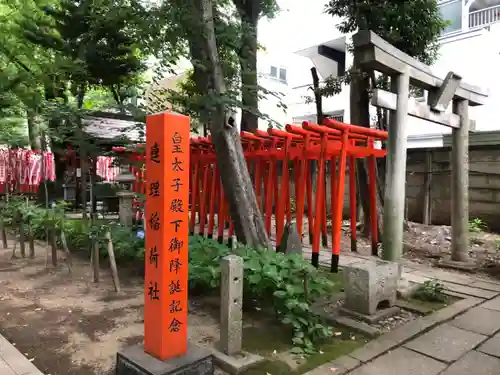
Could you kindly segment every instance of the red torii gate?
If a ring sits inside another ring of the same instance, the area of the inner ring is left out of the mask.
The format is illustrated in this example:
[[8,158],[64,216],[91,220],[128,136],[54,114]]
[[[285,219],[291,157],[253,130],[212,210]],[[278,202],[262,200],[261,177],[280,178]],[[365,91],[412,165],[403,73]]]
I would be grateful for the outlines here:
[[[301,126],[286,125],[285,130],[269,129],[265,131],[258,130],[253,133],[241,131],[241,139],[248,168],[252,175],[255,192],[260,209],[263,214],[266,231],[279,242],[283,234],[285,223],[292,221],[291,180],[294,184],[297,231],[302,234],[306,217],[309,227],[310,240],[312,247],[312,264],[319,267],[320,240],[328,247],[326,175],[328,162],[330,179],[332,255],[331,272],[337,272],[339,259],[346,172],[349,168],[349,184],[351,251],[357,251],[356,220],[356,179],[355,175],[356,159],[367,157],[370,198],[370,227],[372,254],[377,256],[378,238],[376,207],[376,158],[385,157],[387,151],[375,147],[375,141],[385,141],[388,136],[387,132],[343,123],[328,119],[321,125],[305,122]],[[192,137],[190,141],[190,213],[189,232],[210,238],[216,237],[223,244],[225,231],[228,228],[228,243],[230,247],[234,230],[216,161],[215,150],[210,137]],[[139,180],[134,187],[137,193],[144,194],[145,173],[140,173]],[[315,189],[311,175],[311,164],[317,166]],[[144,158],[142,153],[134,153],[133,160]],[[273,217],[277,229],[273,232]],[[135,165],[134,172],[139,170]]]
[[[330,166],[332,221],[332,254],[331,271],[337,272],[339,258],[346,169],[348,163],[350,171],[355,171],[355,158],[368,158],[371,219],[370,229],[373,255],[377,253],[378,235],[376,217],[376,158],[386,156],[385,150],[374,148],[374,142],[387,140],[387,132],[346,124],[333,120],[325,120],[325,125],[320,125],[303,122],[302,127],[290,125],[285,126],[286,131],[270,129],[266,132],[258,130],[253,133],[241,132],[241,140],[249,169],[252,173],[255,192],[259,206],[264,216],[265,227],[268,234],[272,236],[272,220],[274,216],[276,224],[275,236],[277,243],[283,234],[285,221],[292,221],[292,210],[290,196],[290,164],[293,164],[293,177],[295,189],[297,230],[301,233],[304,225],[304,209],[307,200],[307,217],[311,234],[312,252],[312,265],[319,266],[320,237],[327,238],[327,222],[325,180],[327,160]],[[190,232],[194,235],[198,218],[198,235],[213,237],[215,226],[215,217],[217,214],[218,240],[222,243],[226,224],[229,220],[229,243],[234,229],[228,213],[228,208],[216,163],[215,152],[210,137],[191,138],[191,147]],[[351,250],[356,252],[356,181],[354,173],[349,173],[350,214],[351,218]],[[315,195],[309,171],[311,161],[318,164]],[[281,164],[281,179],[279,175],[279,164]]]

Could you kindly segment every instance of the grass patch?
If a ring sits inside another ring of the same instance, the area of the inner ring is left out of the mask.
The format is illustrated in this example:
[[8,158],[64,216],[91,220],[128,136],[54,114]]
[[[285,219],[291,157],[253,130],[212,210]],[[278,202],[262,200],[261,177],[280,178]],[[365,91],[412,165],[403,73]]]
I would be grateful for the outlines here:
[[332,294],[336,294],[340,293],[344,291],[344,277],[342,269],[341,271],[340,269],[338,273],[332,273],[328,268],[324,267],[319,267],[319,271],[322,275],[323,276],[329,280],[335,285]]
[[425,309],[436,311],[441,309],[449,305],[450,301],[449,300],[443,301],[431,301],[414,298],[413,297],[406,300],[410,303],[419,306],[423,307]]

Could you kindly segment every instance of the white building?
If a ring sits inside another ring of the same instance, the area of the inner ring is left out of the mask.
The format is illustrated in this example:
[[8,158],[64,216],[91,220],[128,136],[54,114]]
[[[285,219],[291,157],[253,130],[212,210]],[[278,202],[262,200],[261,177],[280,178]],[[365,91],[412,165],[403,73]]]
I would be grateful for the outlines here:
[[[500,100],[500,73],[497,68],[500,64],[500,0],[449,0],[438,2],[443,18],[450,20],[451,24],[442,33],[440,55],[432,69],[443,78],[449,70],[462,76],[465,82],[482,87],[490,94],[486,105],[470,109],[471,118],[476,120],[477,130],[500,130],[498,98]],[[293,88],[287,100],[288,109],[287,121],[299,123],[304,120],[315,120],[315,103],[307,103],[304,97],[311,96],[310,86],[312,82],[310,67],[314,65],[323,79],[331,75],[337,75],[352,64],[352,56],[345,52],[349,36],[342,35],[335,26],[339,21],[323,13],[325,0],[309,0],[306,5],[294,4],[290,11],[265,25],[261,29],[269,44],[277,44],[289,51],[291,43],[295,45],[296,56],[289,56],[288,71],[288,84]],[[442,134],[450,133],[450,129],[410,117],[409,136],[409,148],[442,146]],[[349,89],[347,86],[338,96],[323,99],[323,110],[325,114],[343,117],[345,122],[349,122]],[[281,42],[276,42],[277,32],[270,30],[283,29]]]

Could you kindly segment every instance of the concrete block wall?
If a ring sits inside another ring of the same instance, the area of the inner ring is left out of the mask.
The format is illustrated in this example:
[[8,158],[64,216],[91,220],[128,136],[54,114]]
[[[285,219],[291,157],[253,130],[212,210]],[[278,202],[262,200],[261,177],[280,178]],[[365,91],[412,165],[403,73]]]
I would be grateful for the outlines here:
[[[431,223],[449,225],[451,212],[450,195],[451,174],[450,157],[450,149],[436,149],[431,151],[421,150],[408,150],[406,197],[408,218],[413,221],[421,221],[423,216],[424,188],[426,171],[425,166],[425,152],[431,152],[432,156],[431,185]],[[500,147],[471,148],[469,150],[469,218],[479,218],[487,223],[491,230],[500,231]]]

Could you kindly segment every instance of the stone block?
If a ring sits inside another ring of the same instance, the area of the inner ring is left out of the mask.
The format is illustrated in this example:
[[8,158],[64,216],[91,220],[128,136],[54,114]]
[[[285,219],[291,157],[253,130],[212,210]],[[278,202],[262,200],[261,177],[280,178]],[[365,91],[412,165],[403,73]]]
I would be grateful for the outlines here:
[[283,233],[281,240],[276,250],[278,252],[289,254],[302,254],[302,242],[299,234],[297,230],[297,226],[295,221],[291,221],[286,224]]
[[380,303],[385,302],[389,308],[395,305],[396,299],[396,294],[399,277],[399,264],[397,263],[374,260],[365,260],[344,267],[345,287],[346,299],[345,308],[365,315],[371,315],[375,313]]
[[236,375],[241,373],[265,361],[265,358],[261,356],[243,351],[235,355],[229,356],[222,352],[214,349],[212,353],[215,365],[224,371],[232,375]]
[[374,327],[373,327],[366,323],[343,316],[338,316],[340,317],[335,318],[335,321],[338,325],[346,327],[365,335],[371,337],[376,337],[381,334],[380,330]]
[[448,368],[440,375],[494,375],[499,373],[500,365],[500,359],[475,351],[471,351]]
[[427,357],[418,353],[413,352],[404,348],[397,348],[397,349],[378,358],[371,362],[360,367],[349,373],[349,375],[420,375],[436,375],[446,368],[446,365],[442,363]]
[[452,326],[448,324],[443,324],[422,335],[404,345],[405,347],[433,358],[446,362],[453,362],[459,358],[468,351],[471,350],[487,338],[487,337],[476,333],[463,330]]
[[243,259],[235,255],[228,255],[221,260],[221,296],[220,319],[220,338],[219,347],[223,353],[230,356],[241,352],[242,346],[242,329],[243,315],[242,311],[243,299]]
[[397,314],[400,312],[400,308],[396,306],[376,311],[373,315],[366,315],[344,308],[340,308],[340,312],[345,315],[348,315],[371,324],[377,323],[379,321]]
[[485,335],[489,335],[494,332],[500,330],[500,311],[491,310],[480,307],[476,307],[472,309],[452,320],[449,324],[459,328],[474,332]]
[[183,356],[172,358],[166,361],[162,361],[144,352],[143,345],[138,345],[127,348],[117,354],[116,375],[214,375],[214,370],[212,356],[211,352],[190,344],[187,353]]

